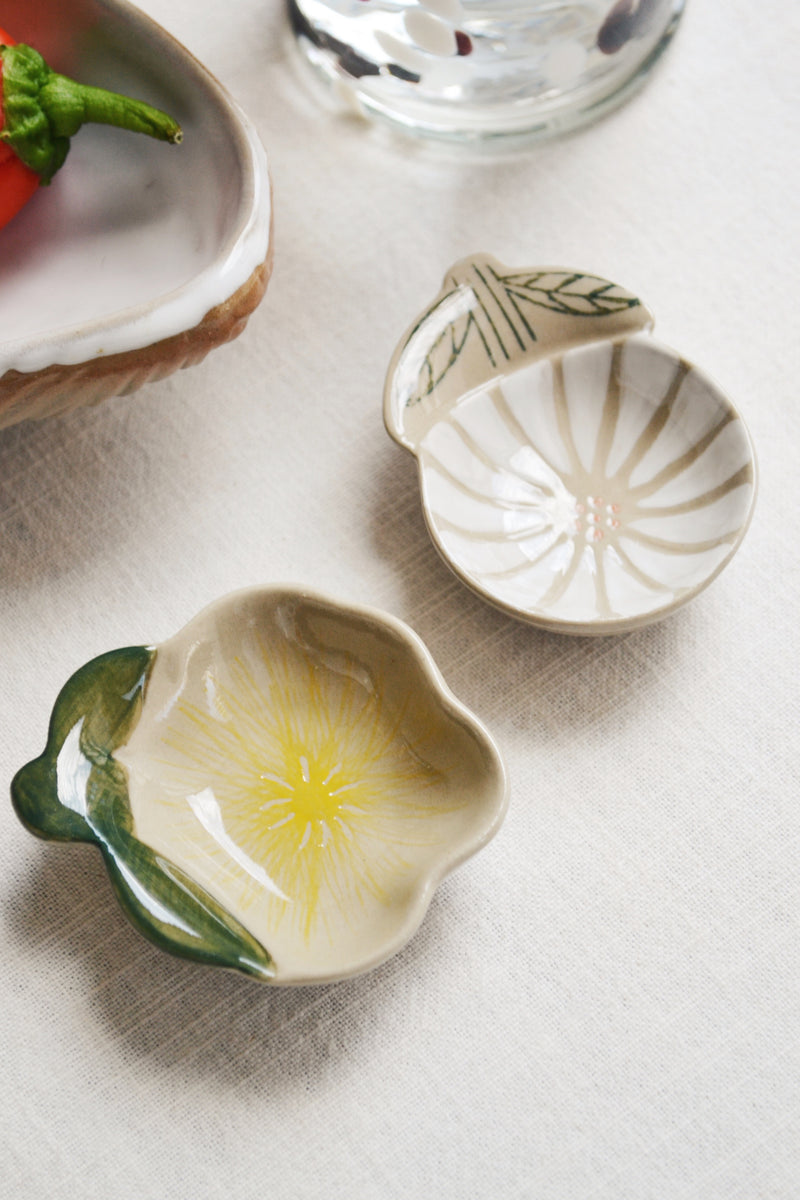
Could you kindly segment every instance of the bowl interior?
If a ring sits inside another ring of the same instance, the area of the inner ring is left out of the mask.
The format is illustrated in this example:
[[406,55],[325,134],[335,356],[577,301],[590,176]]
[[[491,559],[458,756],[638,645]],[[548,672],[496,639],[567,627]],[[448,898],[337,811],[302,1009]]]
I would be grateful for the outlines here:
[[[2,231],[3,252],[0,256],[0,368],[38,369],[56,362],[81,361],[70,357],[70,344],[93,327],[110,339],[121,316],[130,324],[164,296],[175,294],[223,258],[240,234],[254,196],[250,152],[236,113],[213,78],[173,39],[141,13],[121,0],[58,0],[0,0],[0,21],[17,39],[37,46],[54,68],[86,82],[142,98],[172,114],[184,127],[184,143],[175,147],[107,127],[86,126],[75,137],[66,163],[48,188],[41,188],[20,215]],[[187,329],[232,292],[197,294],[198,310],[183,323]],[[129,348],[101,341],[91,354]],[[165,327],[154,336],[169,336],[179,330]]]
[[426,517],[439,549],[464,580],[498,606],[546,627],[580,633],[617,632],[666,614],[709,583],[733,554],[747,527],[755,495],[755,466],[749,434],[728,399],[706,376],[645,334],[619,340],[597,342],[517,370],[490,387],[469,393],[432,427],[419,447],[419,460]]
[[441,875],[482,843],[497,820],[503,792],[499,768],[483,737],[443,689],[430,664],[391,626],[318,599],[281,591],[246,595],[202,615],[175,638],[158,648],[140,720],[127,745],[116,754],[128,770],[130,803],[137,838],[179,866],[227,909],[268,949],[276,964],[278,983],[338,978],[388,957],[414,930]]

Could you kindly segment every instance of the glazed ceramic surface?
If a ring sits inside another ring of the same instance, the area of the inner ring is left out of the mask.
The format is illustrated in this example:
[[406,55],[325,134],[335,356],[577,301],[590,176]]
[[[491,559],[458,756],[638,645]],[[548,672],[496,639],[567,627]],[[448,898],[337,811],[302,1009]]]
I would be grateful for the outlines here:
[[210,349],[236,335],[265,292],[272,258],[270,182],[265,152],[251,124],[216,81],[183,47],[133,6],[119,0],[0,0],[0,24],[41,51],[54,68],[81,80],[144,99],[173,115],[183,125],[184,141],[177,148],[107,127],[87,126],[75,136],[67,162],[48,188],[41,188],[19,216],[0,233],[0,426],[104,399],[201,360]]
[[385,397],[385,420],[391,436],[417,456],[425,516],[435,544],[456,573],[479,594],[512,614],[551,630],[583,634],[623,632],[666,615],[704,589],[732,557],[749,524],[756,491],[754,452],[745,425],[724,393],[695,367],[651,337],[652,316],[636,297],[602,278],[556,268],[511,270],[485,255],[460,262],[447,274],[441,293],[405,335],[390,365]]
[[370,610],[348,608],[306,591],[276,587],[235,594],[212,606],[164,645],[118,650],[91,662],[68,681],[55,706],[46,751],[16,775],[11,792],[18,815],[34,833],[47,838],[96,842],[101,847],[118,899],[140,930],[169,951],[280,983],[328,981],[369,969],[399,949],[415,931],[442,876],[486,843],[499,826],[506,804],[505,776],[499,756],[485,729],[451,696],[423,644],[404,624]]

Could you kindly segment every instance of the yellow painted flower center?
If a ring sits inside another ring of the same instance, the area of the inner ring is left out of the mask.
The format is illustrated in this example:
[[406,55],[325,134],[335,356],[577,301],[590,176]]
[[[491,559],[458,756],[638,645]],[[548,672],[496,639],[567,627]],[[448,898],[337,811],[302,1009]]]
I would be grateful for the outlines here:
[[[368,903],[387,904],[394,888],[403,887],[415,850],[429,842],[430,788],[439,786],[439,775],[409,743],[403,733],[404,713],[409,697],[400,698],[387,709],[383,689],[374,685],[355,662],[351,669],[322,670],[317,659],[296,649],[279,655],[264,649],[263,657],[232,663],[230,683],[206,679],[207,704],[181,703],[171,715],[164,741],[173,757],[177,793],[195,825],[191,837],[208,837],[203,854],[218,862],[220,890],[236,889],[235,911],[245,912],[252,903],[266,906],[268,923],[275,928],[286,923],[308,939],[318,927],[334,936],[336,926]],[[459,804],[437,795],[436,810],[440,814]]]
[[265,833],[294,824],[294,829],[285,831],[300,834],[298,850],[304,850],[309,844],[324,849],[338,833],[353,834],[346,822],[347,816],[364,816],[364,807],[347,801],[362,786],[343,772],[343,764],[339,762],[329,768],[309,759],[306,754],[299,754],[294,763],[289,763],[285,778],[267,771],[261,775],[271,797],[259,805],[259,811],[266,814]]

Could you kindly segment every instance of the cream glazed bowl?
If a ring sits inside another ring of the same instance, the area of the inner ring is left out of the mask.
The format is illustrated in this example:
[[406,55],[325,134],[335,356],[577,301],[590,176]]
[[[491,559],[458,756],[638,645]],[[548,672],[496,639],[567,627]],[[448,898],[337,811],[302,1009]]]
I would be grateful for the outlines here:
[[92,842],[100,846],[116,895],[132,923],[159,946],[183,957],[236,969],[275,984],[321,983],[367,971],[398,951],[418,929],[439,881],[494,836],[506,810],[507,790],[503,763],[487,731],[451,694],[424,645],[405,624],[371,609],[348,607],[304,588],[270,587],[235,593],[214,604],[163,645],[116,650],[91,661],[68,681],[55,704],[45,752],[16,773],[11,796],[19,817],[32,832],[44,838]]
[[560,268],[511,269],[484,254],[460,261],[447,273],[441,292],[401,339],[386,376],[384,417],[389,434],[417,457],[424,513],[434,544],[459,577],[476,592],[510,614],[548,630],[582,635],[622,633],[666,616],[703,590],[730,561],[748,528],[756,495],[756,461],[748,430],[730,400],[704,373],[651,336],[652,316],[636,296],[599,277]]
[[125,0],[11,0],[0,0],[0,27],[39,50],[53,68],[76,79],[144,100],[172,115],[183,126],[183,144],[175,147],[104,126],[86,125],[74,139],[65,166],[0,234],[0,427],[102,401],[201,361],[209,351],[236,336],[264,295],[272,265],[272,218],[269,171],[265,151],[253,126],[221,86],[176,40]]

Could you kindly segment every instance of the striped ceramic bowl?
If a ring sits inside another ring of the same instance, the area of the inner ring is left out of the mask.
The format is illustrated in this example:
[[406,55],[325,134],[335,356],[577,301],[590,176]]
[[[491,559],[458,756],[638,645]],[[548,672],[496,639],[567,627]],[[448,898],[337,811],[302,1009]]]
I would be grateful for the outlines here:
[[746,532],[756,496],[756,466],[749,432],[729,399],[707,376],[649,335],[653,317],[635,296],[598,277],[558,268],[511,270],[484,255],[458,263],[446,277],[441,293],[400,343],[387,379],[385,417],[389,433],[417,456],[425,516],[435,544],[454,571],[479,594],[511,614],[548,629],[579,634],[604,634],[626,631],[668,615],[708,585],[732,557]]

